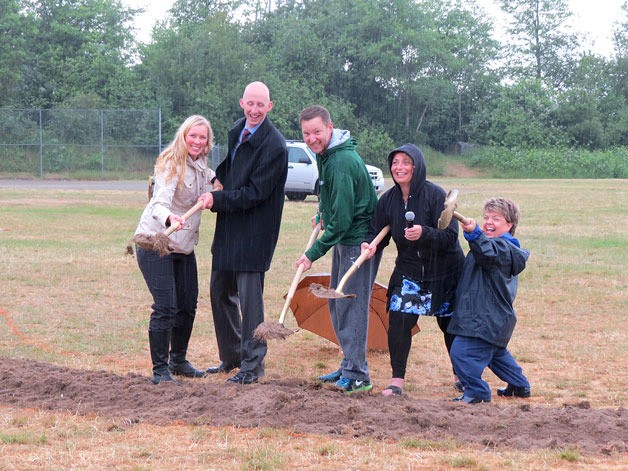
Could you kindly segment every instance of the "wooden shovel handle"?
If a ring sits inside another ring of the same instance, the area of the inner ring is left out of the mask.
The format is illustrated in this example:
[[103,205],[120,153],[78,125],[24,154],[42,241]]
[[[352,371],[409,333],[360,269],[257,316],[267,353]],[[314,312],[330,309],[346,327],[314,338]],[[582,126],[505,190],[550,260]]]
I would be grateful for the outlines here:
[[[203,208],[204,204],[204,201],[199,201],[185,213],[182,217],[185,221],[186,220],[195,213]],[[164,233],[167,237],[168,236],[173,233],[180,225],[179,221],[174,221],[166,230]]]
[[456,211],[453,212],[453,217],[457,219],[458,221],[462,222],[462,224],[466,225],[469,223],[469,219],[464,216],[458,212]]
[[[368,257],[369,250],[364,250],[349,269],[344,275],[340,281],[335,291],[341,294],[345,284],[348,280],[354,273],[362,264]],[[387,235],[390,230],[390,226],[386,225],[376,236],[371,243],[377,246],[383,239]]]
[[[287,295],[286,296],[286,300],[282,309],[279,320],[279,324],[283,324],[286,315],[297,288],[298,284],[303,273],[305,269],[305,265],[300,264],[296,272],[291,284]],[[321,229],[321,225],[319,222],[314,228],[307,243],[306,247],[306,251],[313,245],[317,238]]]

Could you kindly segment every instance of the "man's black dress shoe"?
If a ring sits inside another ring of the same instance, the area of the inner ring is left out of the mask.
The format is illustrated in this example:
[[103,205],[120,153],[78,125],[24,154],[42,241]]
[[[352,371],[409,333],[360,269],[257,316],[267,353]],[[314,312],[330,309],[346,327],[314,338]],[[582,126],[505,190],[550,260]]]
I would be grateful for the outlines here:
[[529,398],[531,395],[531,391],[530,387],[518,387],[508,384],[506,387],[498,388],[497,392],[498,396],[502,396],[509,397],[514,396],[522,398]]
[[226,380],[229,382],[239,384],[252,384],[258,382],[258,377],[252,373],[239,371],[236,375]]
[[227,373],[235,369],[240,367],[240,364],[232,363],[221,362],[221,364],[217,366],[207,368],[206,372],[210,374],[225,373]]

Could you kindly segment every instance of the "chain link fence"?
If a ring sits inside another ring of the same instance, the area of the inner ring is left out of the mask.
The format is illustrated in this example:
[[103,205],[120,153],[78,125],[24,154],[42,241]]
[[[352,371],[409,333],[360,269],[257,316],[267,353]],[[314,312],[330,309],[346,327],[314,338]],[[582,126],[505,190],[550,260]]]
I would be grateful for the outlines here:
[[[162,144],[162,110],[46,109],[0,109],[0,177],[9,178],[86,179],[131,179],[144,178],[152,173],[156,157],[171,137]],[[221,160],[226,149],[216,146],[209,162],[214,168]]]

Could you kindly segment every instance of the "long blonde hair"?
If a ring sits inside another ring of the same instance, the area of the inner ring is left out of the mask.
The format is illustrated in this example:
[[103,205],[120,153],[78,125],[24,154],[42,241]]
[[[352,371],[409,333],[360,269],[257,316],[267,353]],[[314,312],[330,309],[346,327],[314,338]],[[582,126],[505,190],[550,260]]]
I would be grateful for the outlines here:
[[188,149],[185,140],[187,135],[192,127],[199,125],[203,125],[207,128],[208,134],[207,146],[201,152],[200,157],[205,158],[213,148],[213,141],[214,137],[210,122],[205,117],[198,115],[192,115],[185,120],[178,129],[172,142],[161,152],[156,161],[154,173],[164,172],[169,163],[170,165],[169,173],[166,177],[166,181],[170,181],[175,175],[179,175],[178,186],[183,181],[186,173],[186,160],[188,156]]

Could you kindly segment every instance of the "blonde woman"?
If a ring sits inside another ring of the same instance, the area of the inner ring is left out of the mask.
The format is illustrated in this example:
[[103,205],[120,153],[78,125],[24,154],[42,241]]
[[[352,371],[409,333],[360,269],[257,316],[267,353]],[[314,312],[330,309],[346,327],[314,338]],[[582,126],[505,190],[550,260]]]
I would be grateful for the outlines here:
[[173,251],[163,257],[156,251],[136,246],[138,263],[153,300],[148,332],[152,364],[152,383],[174,382],[173,375],[197,378],[205,376],[205,372],[197,369],[186,359],[186,355],[195,317],[198,295],[197,265],[194,249],[198,242],[201,213],[197,211],[185,221],[182,217],[200,198],[207,190],[208,185],[213,185],[213,189],[222,190],[222,185],[216,180],[214,171],[207,166],[207,156],[213,147],[213,132],[209,121],[202,116],[194,115],[186,119],[177,131],[174,139],[161,153],[157,159],[154,172],[155,185],[153,195],[143,212],[135,234],[153,235],[163,233],[171,224],[180,223],[179,227],[170,237]]

